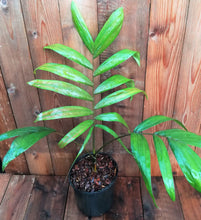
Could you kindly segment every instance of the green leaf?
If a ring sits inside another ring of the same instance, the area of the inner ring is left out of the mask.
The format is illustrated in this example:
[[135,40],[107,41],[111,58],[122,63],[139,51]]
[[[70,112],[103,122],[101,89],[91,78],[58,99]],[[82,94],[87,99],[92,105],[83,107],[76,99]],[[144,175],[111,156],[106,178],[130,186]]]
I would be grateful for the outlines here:
[[81,154],[85,148],[85,147],[89,140],[92,134],[94,127],[95,126],[92,126],[89,131],[80,149],[73,163],[74,165],[74,163]]
[[94,58],[95,58],[99,55],[115,40],[119,33],[121,29],[123,22],[124,17],[123,8],[119,8],[115,11],[112,14],[106,22],[101,30],[98,35],[95,41],[94,50]]
[[44,47],[44,49],[48,49],[52,50],[61,55],[87,68],[93,70],[93,66],[87,58],[83,55],[77,51],[71,48],[61,44],[52,44],[54,45],[49,45]]
[[93,84],[89,78],[82,73],[77,70],[73,68],[63,64],[50,63],[46,63],[38,67],[37,67],[34,71],[35,74],[37,70],[42,70],[50,72],[67,79],[80,83],[91,86],[93,86]]
[[55,119],[66,118],[81,117],[91,115],[93,114],[93,111],[88,108],[80,106],[64,106],[66,107],[61,107],[52,109],[41,113],[37,116],[37,118],[35,122],[45,120],[53,120]]
[[130,154],[132,153],[128,150],[128,149],[123,143],[119,137],[118,139],[119,135],[117,133],[107,126],[106,125],[96,124],[95,127],[97,127],[105,131],[110,134],[115,138],[117,139],[117,140],[126,151]]
[[[103,62],[95,71],[94,74],[94,76],[97,76],[117,66],[131,57],[135,55],[134,54],[138,53],[140,52],[130,50],[128,49],[124,49],[116,53]],[[139,61],[138,62],[139,64]]]
[[73,141],[78,137],[84,133],[94,122],[93,120],[86,120],[82,122],[76,126],[71,130],[60,140],[58,144],[60,148],[63,148],[67,145]]
[[17,137],[12,143],[10,148],[6,154],[3,159],[2,167],[3,171],[8,164],[8,163],[27,150],[32,146],[38,141],[42,138],[46,136],[54,131],[53,129],[47,129],[41,130],[40,128],[40,131],[32,133],[30,133]]
[[168,140],[169,144],[182,171],[187,180],[197,191],[201,192],[201,158],[187,145],[178,141],[173,140],[168,138]]
[[27,134],[41,132],[45,131],[50,132],[50,133],[55,131],[54,129],[43,127],[23,127],[25,128],[20,128],[12,130],[9,131],[2,134],[0,134],[0,141],[1,141],[11,138],[18,136],[23,136]]
[[144,130],[148,129],[159,124],[167,121],[171,121],[171,120],[175,122],[186,130],[187,130],[185,126],[179,121],[175,119],[161,115],[154,115],[156,116],[152,116],[146,119],[141,123],[133,130],[136,132],[140,132]]
[[147,189],[150,195],[153,200],[155,205],[157,206],[156,203],[152,190],[151,177],[151,159],[149,147],[146,139],[144,136],[136,133],[131,133],[131,148],[133,155],[133,156],[137,163],[142,175],[144,181]]
[[174,183],[171,166],[169,157],[168,152],[164,143],[158,136],[154,135],[153,134],[153,139],[156,151],[156,154],[158,159],[159,165],[163,180],[164,184],[169,195],[172,200],[175,201],[175,190]]
[[115,75],[113,76],[112,76],[104,81],[95,89],[94,94],[98,94],[112,89],[117,87],[125,83],[127,83],[131,81],[131,80],[121,75]]
[[128,128],[128,126],[126,122],[121,115],[116,112],[111,112],[107,113],[103,113],[99,115],[98,115],[94,118],[97,120],[104,121],[113,122],[113,121],[122,123],[124,126]]
[[133,57],[138,65],[139,67],[140,65],[140,53],[138,51],[134,51],[137,53],[134,53]]
[[201,136],[191,132],[186,131],[179,129],[166,129],[168,130],[164,130],[155,132],[156,135],[167,137],[167,138],[176,140],[186,144],[198,147],[201,147]]
[[111,94],[110,94],[104,98],[99,102],[97,104],[95,107],[95,109],[99,109],[116,103],[126,99],[141,92],[145,94],[146,96],[146,93],[142,90],[135,88],[124,88],[126,89],[122,89],[115,92]]
[[44,80],[36,79],[38,80],[34,80],[27,83],[30,85],[41,89],[52,91],[57,93],[75,98],[81,99],[89,101],[92,101],[93,99],[90,94],[83,89],[79,87],[69,83],[61,81],[55,80]]
[[80,36],[84,43],[91,53],[92,54],[93,54],[93,50],[94,44],[92,37],[86,25],[84,20],[81,15],[79,10],[76,5],[74,1],[72,1],[71,6],[72,19],[77,30]]

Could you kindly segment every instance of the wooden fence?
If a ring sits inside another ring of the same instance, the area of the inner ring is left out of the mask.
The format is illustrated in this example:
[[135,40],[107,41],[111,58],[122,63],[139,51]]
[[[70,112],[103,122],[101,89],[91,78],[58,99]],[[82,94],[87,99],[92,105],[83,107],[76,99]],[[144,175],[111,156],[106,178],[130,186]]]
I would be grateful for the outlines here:
[[[75,0],[94,38],[112,12],[119,7],[124,7],[124,23],[120,34],[113,44],[94,62],[96,66],[118,50],[125,48],[137,50],[141,53],[141,68],[137,67],[133,60],[129,60],[103,75],[98,81],[113,74],[120,73],[135,80],[136,86],[146,90],[149,98],[145,101],[143,95],[137,95],[132,102],[128,100],[104,109],[104,111],[110,110],[120,112],[125,118],[132,129],[144,119],[155,114],[161,114],[181,120],[190,131],[200,134],[201,111],[201,1],[196,0],[85,0]],[[76,32],[71,19],[70,6],[71,0],[0,0],[0,133],[19,127],[36,125],[49,126],[58,130],[63,133],[67,133],[78,121],[69,119],[50,121],[35,124],[33,122],[39,112],[55,107],[73,104],[80,104],[80,100],[67,98],[52,92],[40,91],[25,84],[34,78],[33,69],[46,62],[66,63],[73,66],[74,64],[58,55],[42,49],[44,46],[55,43],[62,43],[79,51],[91,60],[92,58]],[[7,172],[39,174],[50,174],[65,175],[78,149],[74,144],[64,149],[59,149],[56,143],[61,138],[56,135],[50,135],[47,139],[43,139],[24,154],[15,159],[7,168]],[[113,142],[105,151],[111,152],[119,164],[119,173],[123,176],[130,176],[139,175],[139,171],[132,157],[126,154],[117,143]],[[158,164],[153,147],[151,145],[152,167],[152,175],[160,175]],[[3,157],[9,148],[11,140],[0,143],[0,156]],[[181,172],[172,154],[168,148],[170,155],[174,175],[180,175]],[[97,144],[108,141],[111,137],[107,134],[97,133]],[[39,72],[36,77],[55,79],[56,77],[49,73]],[[112,123],[111,125],[120,134],[124,133],[123,127]],[[176,125],[167,123],[157,128],[170,128]],[[81,67],[79,70],[90,77],[91,72]],[[129,139],[124,138],[125,145],[129,146]],[[201,151],[196,150],[201,156]],[[152,140],[148,139],[150,144]]]

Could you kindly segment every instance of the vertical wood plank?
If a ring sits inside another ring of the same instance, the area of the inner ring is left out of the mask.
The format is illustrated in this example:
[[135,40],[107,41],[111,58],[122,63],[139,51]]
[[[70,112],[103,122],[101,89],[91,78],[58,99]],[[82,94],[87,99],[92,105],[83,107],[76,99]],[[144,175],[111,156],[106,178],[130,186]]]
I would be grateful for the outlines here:
[[62,220],[64,216],[65,204],[66,204],[68,188],[68,184],[64,183],[65,177],[61,176],[60,177],[46,176],[39,176],[41,177],[36,177],[35,182],[33,186],[33,190],[26,211],[24,218],[24,220],[33,220],[38,219],[36,220],[45,219],[49,219],[56,220],[54,219]]
[[[200,91],[201,85],[201,52],[200,48],[201,28],[201,16],[200,12],[201,6],[201,2],[197,0],[191,2],[190,0],[188,17],[185,37],[184,41],[184,45],[179,76],[178,83],[174,113],[174,117],[182,121],[182,123],[186,126],[189,131],[196,132],[197,134],[201,134],[201,95]],[[201,156],[201,150],[196,148],[196,152]],[[181,174],[180,170],[177,165],[177,174]]]
[[[72,220],[70,219],[76,220],[80,220],[80,219],[84,220],[88,220],[88,217],[81,213],[81,212],[78,208],[77,206],[75,197],[74,192],[72,187],[70,187],[69,190],[67,203],[65,213],[64,220]],[[103,216],[99,216],[101,217],[94,217],[91,219],[96,220],[103,220]]]
[[[154,115],[164,115],[172,118],[177,86],[178,76],[182,52],[185,29],[188,7],[188,0],[180,0],[176,1],[172,0],[167,0],[155,1],[151,1],[150,24],[149,35],[146,80],[146,91],[148,95],[148,100],[145,100],[144,107],[144,119]],[[160,175],[160,173],[156,156],[154,149],[152,144],[151,148],[152,164],[152,175]],[[166,123],[156,127],[160,129],[166,129],[170,127],[170,123]],[[149,131],[154,132],[156,128],[154,128]],[[152,143],[151,137],[147,139]]]
[[[64,44],[78,51],[86,57],[93,65],[95,70],[99,64],[99,58],[93,60],[92,56],[86,47],[83,43],[73,23],[71,13],[71,1],[59,0],[61,20],[62,27],[63,33]],[[97,2],[89,0],[75,0],[75,2],[80,11],[81,14],[84,19],[87,26],[91,34],[93,39],[95,39],[98,30],[97,11]],[[67,65],[70,65],[84,74],[90,79],[92,80],[92,71],[88,69],[74,63],[70,61],[66,61]],[[72,105],[79,105],[87,107],[92,109],[92,104],[91,102],[75,99],[71,99]],[[98,128],[95,133],[96,133],[96,143],[99,148],[102,144],[102,131]],[[73,119],[74,125],[76,125],[87,118],[85,116],[81,118],[77,118]],[[77,84],[91,94],[92,92],[92,88],[85,85],[81,85]],[[99,84],[100,78],[96,77],[94,81],[95,88]],[[86,147],[90,151],[92,151],[92,144],[91,139]],[[96,104],[100,100],[100,96],[98,94],[95,98]],[[80,138],[81,142],[83,142],[83,138]],[[100,113],[99,109],[96,114]]]
[[110,211],[104,215],[104,220],[118,219],[119,220],[140,219],[143,220],[143,214],[141,197],[140,192],[140,185],[139,178],[133,177],[122,177],[118,178],[115,186],[114,201],[113,205]]
[[[119,7],[123,7],[124,11],[124,23],[119,35],[115,41],[101,54],[100,59],[101,63],[105,60],[110,56],[119,50],[127,48],[132,50],[136,50],[140,52],[141,56],[141,67],[138,67],[134,60],[130,59],[117,67],[109,71],[102,75],[102,80],[104,80],[112,75],[117,74],[121,74],[125,76],[134,80],[137,88],[144,89],[145,70],[146,64],[147,43],[148,37],[149,9],[150,0],[131,0],[127,1],[117,0],[108,0],[106,1],[98,1],[98,12],[99,30],[101,29],[105,22],[114,10]],[[129,126],[131,130],[142,120],[143,104],[144,96],[140,94],[135,96],[132,102],[129,100],[125,100],[121,102],[111,106],[103,109],[104,112],[112,111],[112,112],[116,111],[122,115],[125,119]],[[121,154],[121,156],[117,155],[113,157],[119,158],[124,157],[123,161],[127,161],[128,155],[124,154],[124,150],[119,144],[118,142],[114,142],[105,150],[114,151],[114,154]],[[117,123],[105,123],[109,126],[119,134],[121,135],[127,133],[126,129],[122,126]],[[138,175],[138,169],[136,163],[131,163],[129,165],[133,171],[133,175]],[[130,142],[129,137],[122,139],[127,147],[130,147]],[[104,134],[104,141],[106,142],[112,138],[108,134]]]
[[[1,1],[0,8],[0,27],[1,25],[0,40],[1,44],[0,51],[0,63],[4,77],[5,83],[8,93],[15,119],[17,127],[32,126],[37,113],[39,112],[40,106],[37,91],[36,89],[30,89],[25,83],[33,79],[33,71],[32,66],[24,25],[21,8],[19,0],[15,1]],[[47,145],[47,143],[44,138],[37,144],[28,151],[26,152],[26,156],[29,169],[31,173],[48,174],[52,174],[52,169],[50,157]]]
[[181,206],[183,210],[184,218],[187,220],[196,219],[200,219],[201,211],[201,193],[197,192],[184,178],[185,177],[176,177],[176,185],[178,189],[179,197],[181,202]]
[[33,176],[17,175],[13,176],[12,176],[8,186],[7,190],[0,207],[0,219],[9,220],[23,219],[24,217],[25,212],[30,196],[33,186],[34,181],[34,177]]
[[[44,46],[56,43],[63,43],[58,2],[57,0],[21,0],[25,24],[32,58],[34,68],[48,62],[59,63],[64,63],[62,56],[56,54],[49,50],[44,51],[43,48]],[[54,169],[56,175],[66,175],[69,168],[73,160],[74,156],[73,151],[69,152],[67,148],[61,149],[58,148],[57,144],[61,137],[55,134],[48,137],[49,146]],[[40,98],[42,109],[44,111],[61,106],[70,105],[71,101],[69,97],[64,96],[48,91],[43,90],[39,90]],[[72,129],[73,126],[72,119],[63,119],[61,120],[54,120],[46,121],[45,124],[47,127],[51,127],[55,129],[59,132],[64,134],[68,131]],[[50,79],[65,80],[57,77],[54,74],[43,71],[37,71],[36,78]],[[69,10],[64,12],[68,14]],[[75,146],[72,143],[71,146]]]
[[1,204],[3,197],[5,194],[9,181],[11,177],[11,175],[9,174],[1,174],[0,183],[0,204]]
[[153,177],[152,180],[152,187],[156,202],[159,207],[160,208],[155,207],[151,198],[145,186],[143,179],[141,177],[141,189],[143,205],[144,215],[144,220],[162,220],[166,219],[177,220],[183,220],[184,218],[182,212],[180,201],[178,196],[177,189],[176,192],[176,199],[174,203],[169,197],[166,191],[161,177]]
[[[1,68],[0,71],[0,133],[3,133],[16,128],[16,127],[9,100],[6,90],[1,72]],[[15,173],[21,173],[28,174],[29,172],[24,154],[22,154],[10,163],[8,165],[5,170],[6,172]],[[3,159],[3,158],[9,149],[9,147],[12,141],[10,140],[6,140],[2,142],[0,142],[0,155],[2,161]]]

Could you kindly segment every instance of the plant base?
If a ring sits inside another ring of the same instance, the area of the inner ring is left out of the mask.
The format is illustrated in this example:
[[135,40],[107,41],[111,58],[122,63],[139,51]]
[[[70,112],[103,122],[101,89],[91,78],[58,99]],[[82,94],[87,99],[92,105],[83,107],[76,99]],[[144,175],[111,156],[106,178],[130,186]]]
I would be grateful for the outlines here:
[[[116,179],[118,172],[118,168],[116,163],[113,158],[110,157],[115,165],[115,175],[113,179],[110,184],[101,189],[101,190],[93,192],[88,192],[81,190],[77,189],[72,182],[70,178],[72,169],[71,170],[69,174],[69,178],[70,184],[73,187],[75,195],[78,208],[87,216],[93,217],[94,216],[100,216],[107,212],[111,208],[113,201],[113,190]],[[76,161],[78,161],[87,156],[88,156],[88,154],[83,156]],[[107,154],[101,153],[102,155],[106,155]]]

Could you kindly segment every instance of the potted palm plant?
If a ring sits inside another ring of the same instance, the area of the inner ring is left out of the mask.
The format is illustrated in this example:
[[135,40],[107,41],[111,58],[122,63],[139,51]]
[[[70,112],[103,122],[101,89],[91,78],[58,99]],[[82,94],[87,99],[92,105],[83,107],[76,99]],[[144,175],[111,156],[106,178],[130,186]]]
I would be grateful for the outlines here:
[[[55,80],[48,80],[38,79],[28,82],[28,84],[37,88],[48,90],[70,97],[84,100],[93,104],[91,108],[80,106],[64,106],[52,109],[41,113],[37,116],[36,121],[61,119],[66,118],[84,117],[85,119],[62,137],[58,144],[59,148],[63,148],[86,132],[85,138],[73,163],[69,172],[69,180],[75,191],[77,198],[78,206],[87,216],[96,216],[101,215],[109,209],[112,203],[112,190],[118,171],[116,163],[109,155],[100,152],[106,145],[96,147],[95,133],[97,129],[101,129],[105,132],[109,133],[114,138],[109,142],[118,141],[127,153],[133,157],[139,167],[147,189],[157,207],[152,190],[151,179],[150,151],[148,143],[145,136],[148,135],[152,136],[161,172],[165,187],[171,199],[175,201],[175,195],[174,182],[169,158],[167,150],[162,138],[166,138],[173,153],[179,164],[184,175],[189,183],[197,190],[201,193],[201,158],[193,151],[189,145],[201,147],[201,136],[188,131],[180,121],[172,118],[160,115],[156,115],[148,118],[136,126],[134,130],[130,130],[126,122],[120,114],[116,112],[98,113],[100,109],[112,105],[128,98],[132,99],[135,94],[142,93],[146,96],[145,91],[136,88],[134,81],[121,75],[114,75],[108,78],[95,87],[94,82],[96,77],[117,66],[128,59],[133,58],[136,63],[140,66],[140,52],[124,49],[119,51],[110,57],[95,69],[90,61],[80,53],[71,48],[61,44],[47,45],[44,49],[51,50],[80,65],[92,71],[92,80],[77,70],[64,64],[46,63],[35,69],[34,74],[39,70],[47,71],[69,80],[70,82]],[[72,18],[75,26],[82,40],[92,55],[95,60],[115,39],[118,35],[122,27],[124,15],[123,8],[118,8],[108,19],[94,41],[75,3],[72,1],[71,8]],[[42,127],[25,127],[9,131],[0,135],[0,141],[15,137],[7,153],[3,159],[2,168],[4,170],[8,163],[27,150],[40,139],[56,131],[52,128]],[[176,129],[161,130],[153,133],[144,133],[145,130],[164,122],[172,120],[182,128]],[[127,129],[127,133],[120,136],[112,129],[100,122],[113,122],[120,123]],[[91,152],[81,156],[90,139],[92,139],[92,147]],[[74,82],[91,87],[91,94],[80,87],[72,83]],[[96,103],[95,99],[96,95],[104,93],[109,91],[109,94]],[[126,136],[130,136],[130,147],[124,145],[122,138]]]

